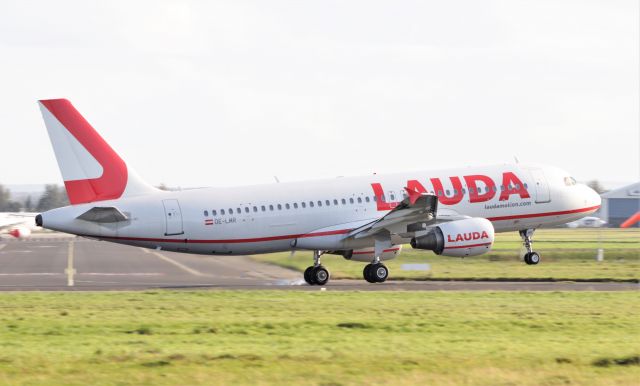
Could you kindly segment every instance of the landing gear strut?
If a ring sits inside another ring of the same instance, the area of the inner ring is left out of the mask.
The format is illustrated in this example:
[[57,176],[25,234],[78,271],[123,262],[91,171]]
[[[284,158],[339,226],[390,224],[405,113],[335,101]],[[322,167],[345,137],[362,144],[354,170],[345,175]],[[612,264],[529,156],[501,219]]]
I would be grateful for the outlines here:
[[532,237],[535,229],[527,229],[525,230],[520,230],[519,233],[523,240],[523,244],[527,251],[524,256],[524,260],[526,264],[530,265],[534,265],[540,263],[540,255],[536,252],[532,250]]
[[329,280],[330,276],[329,271],[321,265],[320,256],[324,253],[317,250],[313,250],[314,265],[307,268],[304,272],[304,280],[310,285],[322,285],[326,284]]

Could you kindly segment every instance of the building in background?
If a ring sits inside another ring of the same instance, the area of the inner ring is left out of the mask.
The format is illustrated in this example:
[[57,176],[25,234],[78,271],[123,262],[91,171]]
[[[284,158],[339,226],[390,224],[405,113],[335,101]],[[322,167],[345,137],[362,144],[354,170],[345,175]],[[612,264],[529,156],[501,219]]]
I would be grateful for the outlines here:
[[[602,194],[602,205],[598,214],[602,220],[606,221],[609,227],[617,227],[640,210],[640,181],[633,184],[607,192]],[[636,224],[635,227],[640,227],[640,224]]]

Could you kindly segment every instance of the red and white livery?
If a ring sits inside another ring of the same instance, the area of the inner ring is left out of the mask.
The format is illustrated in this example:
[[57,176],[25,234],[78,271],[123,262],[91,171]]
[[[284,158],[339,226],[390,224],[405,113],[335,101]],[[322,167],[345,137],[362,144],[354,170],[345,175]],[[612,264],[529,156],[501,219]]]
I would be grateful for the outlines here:
[[540,165],[511,164],[343,178],[231,188],[210,188],[180,191],[161,191],[142,181],[66,99],[40,100],[40,107],[72,205],[43,213],[36,218],[37,224],[46,228],[112,242],[170,251],[214,255],[240,255],[299,250],[314,250],[314,264],[305,271],[305,280],[310,284],[326,284],[330,273],[319,263],[323,253],[338,254],[352,260],[369,262],[364,269],[364,278],[371,283],[386,281],[389,272],[382,261],[396,257],[403,243],[448,256],[473,256],[488,252],[493,244],[495,232],[519,231],[528,251],[524,257],[526,264],[537,264],[541,257],[531,249],[531,237],[535,229],[571,222],[596,211],[600,205],[600,195],[586,186],[578,183],[566,172],[558,168]]

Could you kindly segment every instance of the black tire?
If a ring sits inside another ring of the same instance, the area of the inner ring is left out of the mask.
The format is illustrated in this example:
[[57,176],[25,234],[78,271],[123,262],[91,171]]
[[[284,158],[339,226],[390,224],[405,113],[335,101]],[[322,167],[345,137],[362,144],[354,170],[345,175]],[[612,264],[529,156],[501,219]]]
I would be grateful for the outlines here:
[[315,284],[313,280],[312,273],[312,272],[314,268],[313,266],[309,266],[304,272],[304,281],[310,285],[314,285]]
[[531,252],[529,255],[529,264],[531,265],[535,265],[539,263],[540,261],[540,255],[536,252]]
[[531,265],[531,263],[529,259],[530,254],[528,251],[524,256],[524,261],[527,265]]
[[319,266],[314,268],[311,276],[314,283],[318,285],[322,285],[326,284],[329,280],[330,276],[328,270],[326,270],[323,266]]
[[380,283],[385,282],[388,277],[389,272],[387,267],[383,264],[382,263],[378,263],[373,265],[372,266],[369,270],[371,276],[374,281]]
[[375,283],[375,281],[372,274],[371,273],[371,267],[374,265],[370,264],[368,264],[364,267],[363,272],[363,276],[366,281],[370,283]]

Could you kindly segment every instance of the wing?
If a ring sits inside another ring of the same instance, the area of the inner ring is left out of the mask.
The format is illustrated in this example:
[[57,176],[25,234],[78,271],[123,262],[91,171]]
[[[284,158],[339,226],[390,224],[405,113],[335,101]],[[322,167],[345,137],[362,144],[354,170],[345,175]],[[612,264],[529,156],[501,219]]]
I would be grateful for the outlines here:
[[436,217],[438,201],[436,196],[432,194],[415,192],[405,188],[409,192],[409,196],[405,198],[392,210],[382,217],[374,221],[364,225],[351,231],[347,237],[352,237],[356,239],[375,236],[380,233],[393,234],[409,237],[409,235],[418,231],[426,229],[430,223],[434,222]]
[[374,221],[364,225],[351,231],[347,236],[356,239],[368,237],[381,238],[385,238],[391,235],[397,235],[403,238],[409,238],[414,237],[416,232],[421,232],[438,223],[463,219],[468,218],[451,209],[444,209],[438,210],[438,198],[434,194],[422,193],[405,188],[408,193],[408,197],[404,198],[395,208],[382,217]]

